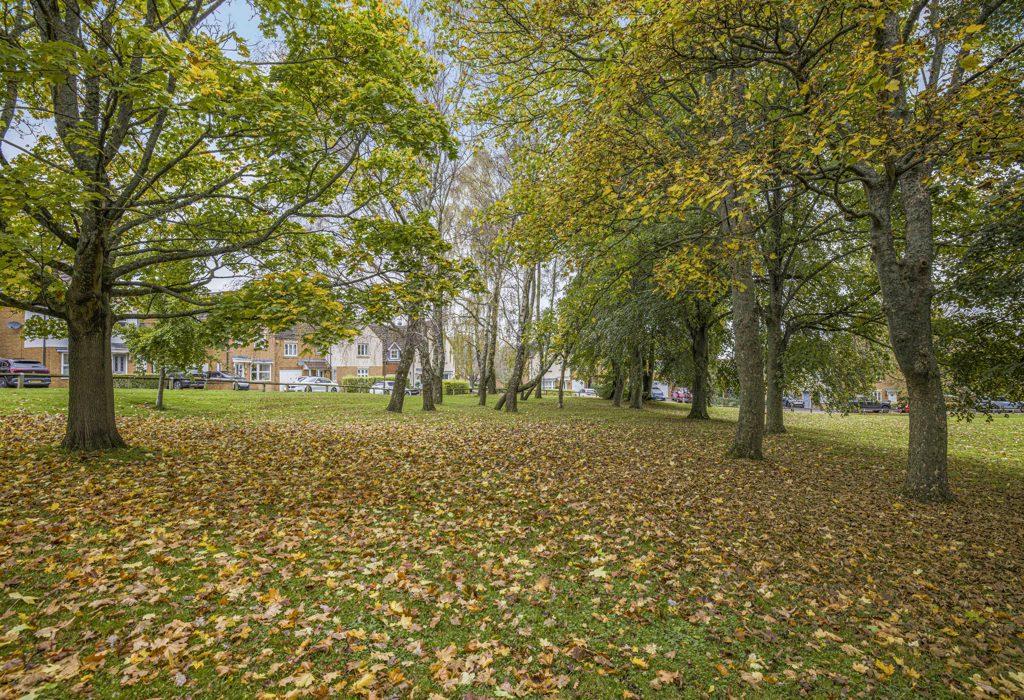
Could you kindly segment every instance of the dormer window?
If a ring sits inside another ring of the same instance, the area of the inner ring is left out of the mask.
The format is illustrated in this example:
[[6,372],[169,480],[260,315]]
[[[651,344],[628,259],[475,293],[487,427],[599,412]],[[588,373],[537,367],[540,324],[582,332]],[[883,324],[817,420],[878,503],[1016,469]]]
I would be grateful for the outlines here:
[[390,346],[388,353],[388,357],[389,361],[396,362],[400,360],[401,356],[401,350],[396,342]]

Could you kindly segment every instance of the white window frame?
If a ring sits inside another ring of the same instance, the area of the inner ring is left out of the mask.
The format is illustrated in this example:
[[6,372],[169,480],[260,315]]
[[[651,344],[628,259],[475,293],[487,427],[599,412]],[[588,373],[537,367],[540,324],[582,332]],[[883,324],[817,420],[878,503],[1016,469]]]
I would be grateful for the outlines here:
[[356,377],[369,377],[369,368],[356,368]]
[[244,378],[249,375],[249,369],[245,366],[251,363],[245,362],[233,362],[233,373],[237,376]]
[[283,353],[284,357],[297,357],[299,353],[298,352],[298,341],[284,341],[284,349]]
[[60,374],[65,376],[69,375],[70,370],[69,359],[69,354],[66,352],[59,353],[60,359]]
[[557,388],[557,379],[553,378],[542,378],[542,389],[547,390],[553,390]]
[[397,362],[401,360],[401,350],[397,343],[391,345],[388,350],[388,360],[391,362]]
[[[120,376],[127,375],[128,373],[128,353],[111,353],[112,367],[112,374]],[[122,366],[119,372],[118,365],[122,365]]]
[[369,357],[369,344],[365,342],[357,343],[356,349],[356,353],[357,357]]
[[253,361],[250,368],[251,376],[251,381],[270,382],[272,377],[273,363],[269,361]]

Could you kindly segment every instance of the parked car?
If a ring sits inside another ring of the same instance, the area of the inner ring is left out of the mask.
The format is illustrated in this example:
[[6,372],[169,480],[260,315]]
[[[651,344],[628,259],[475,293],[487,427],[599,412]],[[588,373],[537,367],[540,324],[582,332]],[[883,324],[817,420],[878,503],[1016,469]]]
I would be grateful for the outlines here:
[[671,399],[673,402],[686,403],[692,402],[692,394],[687,390],[681,389],[677,389],[671,392]]
[[49,387],[51,382],[50,372],[45,365],[38,361],[22,359],[0,359],[0,385],[12,388],[19,386],[19,375],[23,375],[23,387]]
[[225,382],[223,383],[231,382],[234,390],[246,391],[250,389],[250,385],[247,379],[240,376],[218,370],[216,371],[211,371],[206,374],[207,381]]
[[591,388],[587,387],[580,390],[578,396],[582,397],[591,398],[597,398],[598,396],[596,389]]
[[311,392],[339,392],[339,385],[330,379],[325,377],[304,376],[298,378],[293,382],[286,386],[286,391]]
[[[394,381],[379,381],[375,383],[369,388],[369,394],[388,395],[392,393],[394,385]],[[405,395],[418,395],[420,392],[420,387],[407,385],[405,389]]]
[[801,409],[805,407],[804,402],[802,397],[800,398],[784,396],[783,399],[783,406],[786,408],[790,408],[794,409],[799,408]]
[[867,413],[888,413],[892,410],[892,406],[889,402],[885,402],[872,400],[855,400],[850,403],[851,408],[854,412]]
[[977,410],[993,413],[1005,413],[1018,412],[1021,406],[1016,402],[1010,401],[1003,399],[981,399],[977,405]]
[[168,373],[168,378],[171,388],[176,389],[205,389],[206,379],[202,373],[197,371],[180,371]]
[[652,387],[650,393],[650,400],[655,401],[660,401],[662,402],[668,400],[664,392],[661,388],[657,387]]

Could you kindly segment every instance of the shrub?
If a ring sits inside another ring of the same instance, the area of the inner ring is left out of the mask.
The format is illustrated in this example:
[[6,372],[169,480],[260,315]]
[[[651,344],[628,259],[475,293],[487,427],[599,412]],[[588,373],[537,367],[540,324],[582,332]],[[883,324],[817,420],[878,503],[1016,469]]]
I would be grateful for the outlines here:
[[365,377],[351,376],[345,376],[338,380],[339,385],[347,391],[354,392],[366,392],[375,383],[386,379],[382,376],[369,376]]
[[154,389],[158,388],[159,376],[137,375],[128,375],[124,376],[113,376],[113,388],[143,388]]
[[463,380],[443,380],[443,393],[446,395],[464,395],[470,393],[470,382]]

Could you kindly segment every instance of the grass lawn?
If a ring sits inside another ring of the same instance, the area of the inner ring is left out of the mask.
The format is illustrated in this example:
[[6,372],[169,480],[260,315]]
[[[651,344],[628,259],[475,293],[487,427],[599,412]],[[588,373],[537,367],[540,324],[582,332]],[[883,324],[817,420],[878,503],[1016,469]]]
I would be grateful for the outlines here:
[[449,397],[437,414],[421,414],[416,396],[403,416],[384,413],[385,396],[169,391],[167,412],[152,411],[153,390],[117,391],[122,430],[132,449],[83,457],[58,451],[65,390],[0,390],[0,697],[90,695],[223,697],[337,695],[444,697],[564,695],[586,697],[848,694],[1015,697],[1024,694],[1024,415],[951,424],[952,478],[958,501],[931,507],[899,498],[907,416],[836,416],[789,413],[790,433],[768,440],[768,457],[760,463],[726,458],[735,410],[717,409],[711,422],[687,422],[681,407],[663,404],[638,412],[590,399],[528,401],[516,417],[477,407],[473,397]]

